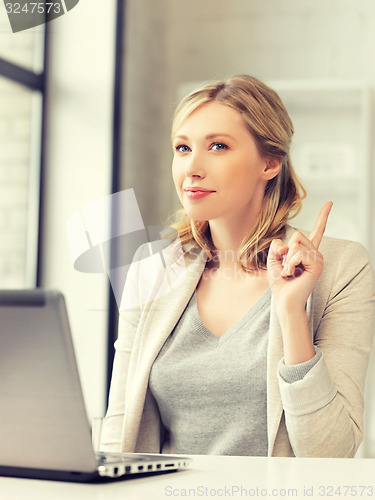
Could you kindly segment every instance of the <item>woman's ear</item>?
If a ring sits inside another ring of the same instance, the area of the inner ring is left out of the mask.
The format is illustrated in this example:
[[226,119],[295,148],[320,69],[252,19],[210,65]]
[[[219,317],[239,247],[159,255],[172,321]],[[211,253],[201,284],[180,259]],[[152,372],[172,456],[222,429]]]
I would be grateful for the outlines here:
[[267,158],[265,164],[264,172],[262,177],[266,180],[270,180],[277,176],[280,170],[282,165],[282,161],[281,159],[271,158]]

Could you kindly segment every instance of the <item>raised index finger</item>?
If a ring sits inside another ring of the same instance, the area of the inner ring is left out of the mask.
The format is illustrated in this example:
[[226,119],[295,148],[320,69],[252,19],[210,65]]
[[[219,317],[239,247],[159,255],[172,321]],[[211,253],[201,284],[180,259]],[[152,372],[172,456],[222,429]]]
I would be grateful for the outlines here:
[[313,229],[309,236],[309,240],[314,244],[315,248],[318,248],[322,239],[326,226],[329,214],[331,210],[333,203],[328,201],[322,208],[317,219]]

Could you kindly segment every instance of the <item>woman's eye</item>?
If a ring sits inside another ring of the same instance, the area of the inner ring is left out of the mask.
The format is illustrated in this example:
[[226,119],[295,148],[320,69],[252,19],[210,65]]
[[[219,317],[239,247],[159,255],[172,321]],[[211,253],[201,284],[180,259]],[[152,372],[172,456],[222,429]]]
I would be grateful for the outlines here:
[[179,145],[175,146],[175,152],[185,153],[191,150],[190,149],[187,145]]
[[226,144],[222,143],[214,143],[211,145],[211,149],[215,151],[220,151],[226,149],[228,149],[228,146]]

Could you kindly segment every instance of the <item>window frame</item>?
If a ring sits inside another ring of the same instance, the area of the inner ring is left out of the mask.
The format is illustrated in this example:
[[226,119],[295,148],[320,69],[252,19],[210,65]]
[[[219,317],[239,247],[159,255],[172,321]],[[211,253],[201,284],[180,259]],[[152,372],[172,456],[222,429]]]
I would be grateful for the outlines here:
[[[112,147],[112,171],[111,192],[115,193],[121,190],[121,174],[122,166],[121,143],[123,132],[122,114],[124,81],[124,54],[126,13],[126,0],[117,0],[116,17],[115,46],[115,54],[113,108],[112,129],[113,136]],[[106,397],[108,401],[111,380],[114,357],[114,344],[117,338],[117,333],[119,313],[117,303],[111,285],[109,288],[108,305],[109,311],[108,317],[107,338],[107,356]],[[116,245],[111,242],[111,262],[115,268],[118,261],[118,257]]]
[[[14,63],[0,56],[0,76],[21,85],[31,92],[38,92],[41,98],[41,104],[39,136],[37,147],[39,151],[39,157],[32,155],[30,159],[30,168],[34,162],[35,168],[33,173],[35,177],[32,182],[35,192],[30,194],[36,197],[34,209],[34,213],[30,214],[28,224],[27,249],[30,250],[29,246],[31,240],[33,246],[32,257],[34,260],[31,267],[27,261],[26,277],[29,286],[39,287],[41,283],[41,256],[42,226],[41,222],[43,210],[43,184],[45,165],[46,111],[48,43],[48,26],[45,24],[44,35],[44,42],[42,56],[43,63],[41,72],[36,72]],[[36,227],[29,227],[32,217]]]

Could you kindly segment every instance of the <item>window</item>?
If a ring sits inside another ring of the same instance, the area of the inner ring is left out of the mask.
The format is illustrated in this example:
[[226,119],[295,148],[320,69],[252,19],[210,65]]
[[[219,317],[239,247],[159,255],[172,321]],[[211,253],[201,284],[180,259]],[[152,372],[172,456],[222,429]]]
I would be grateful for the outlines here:
[[44,69],[45,36],[44,27],[40,27],[20,33],[12,33],[5,12],[0,12],[1,43],[0,48],[0,288],[24,288],[33,287],[38,284],[38,248],[40,183],[43,160],[43,113],[45,73]]

